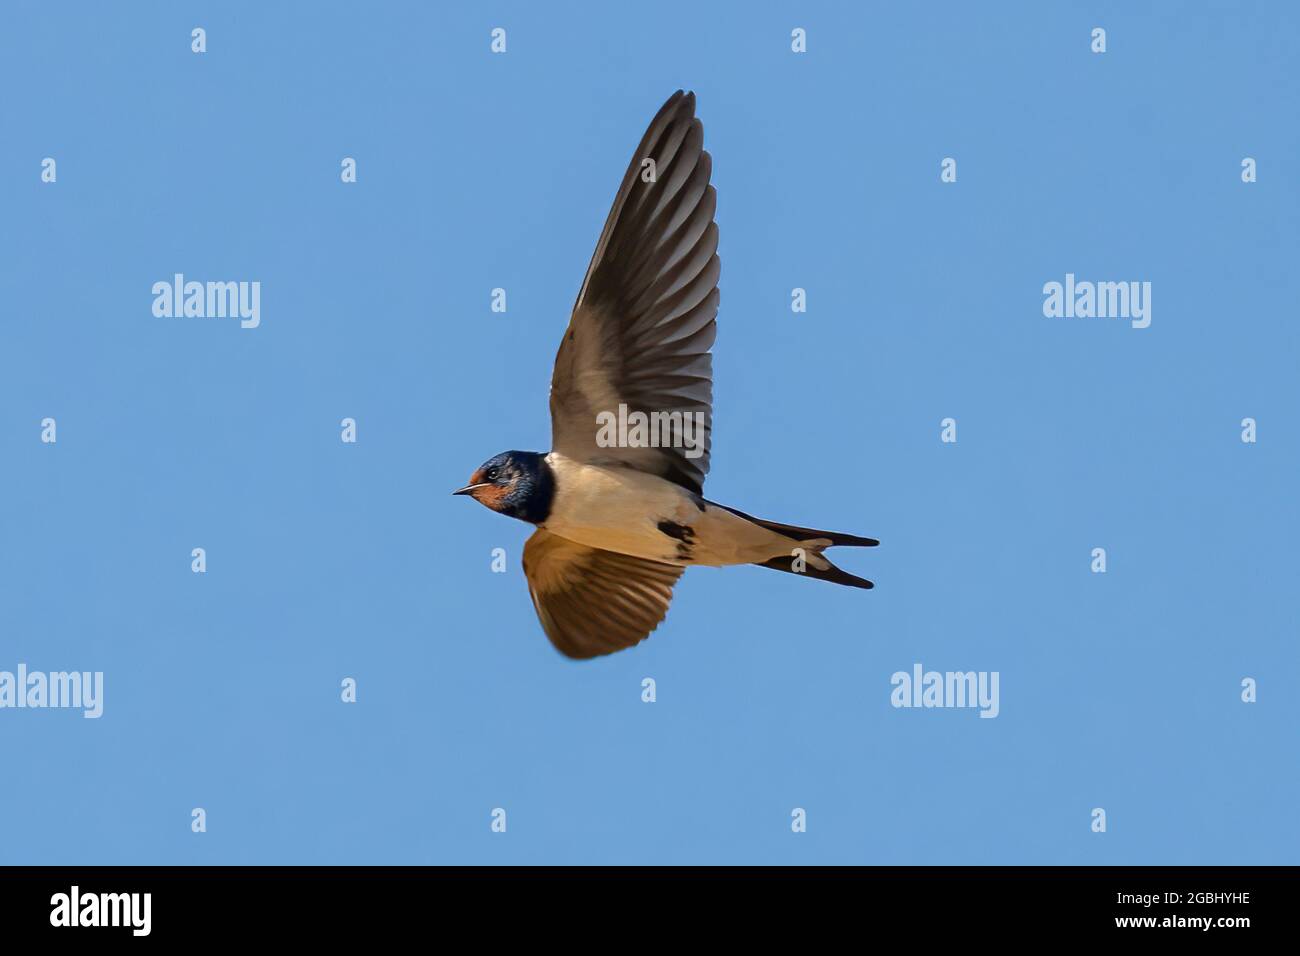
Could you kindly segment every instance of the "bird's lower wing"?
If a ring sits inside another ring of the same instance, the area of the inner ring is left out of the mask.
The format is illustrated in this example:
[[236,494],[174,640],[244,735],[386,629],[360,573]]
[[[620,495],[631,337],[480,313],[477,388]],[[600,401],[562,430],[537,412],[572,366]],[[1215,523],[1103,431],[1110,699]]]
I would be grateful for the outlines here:
[[585,659],[614,652],[638,644],[664,619],[672,597],[672,589],[684,569],[677,567],[582,545],[540,529],[525,542],[523,565],[531,596],[541,624],[554,646],[567,657]]

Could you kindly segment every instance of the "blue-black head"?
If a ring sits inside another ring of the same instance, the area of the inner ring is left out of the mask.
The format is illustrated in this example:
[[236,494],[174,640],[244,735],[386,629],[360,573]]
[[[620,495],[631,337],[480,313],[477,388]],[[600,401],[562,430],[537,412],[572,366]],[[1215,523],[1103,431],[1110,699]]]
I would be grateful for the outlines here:
[[548,516],[554,494],[554,475],[543,455],[535,452],[507,451],[484,462],[471,476],[467,485],[452,493],[468,495],[490,509],[506,515],[540,525]]

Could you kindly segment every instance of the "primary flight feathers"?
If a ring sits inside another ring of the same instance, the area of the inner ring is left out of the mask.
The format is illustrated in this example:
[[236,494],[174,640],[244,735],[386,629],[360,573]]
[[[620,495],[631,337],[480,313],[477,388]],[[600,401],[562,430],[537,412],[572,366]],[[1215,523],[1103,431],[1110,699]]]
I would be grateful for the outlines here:
[[[556,358],[550,398],[553,449],[573,458],[612,457],[700,493],[709,466],[712,372],[710,349],[715,339],[719,294],[718,228],[713,221],[717,194],[710,184],[711,157],[703,148],[703,126],[694,115],[695,96],[678,91],[660,109],[633,155],[601,235]],[[621,402],[633,409],[702,412],[705,417],[704,454],[686,459],[681,448],[596,448],[596,414],[617,408]]]

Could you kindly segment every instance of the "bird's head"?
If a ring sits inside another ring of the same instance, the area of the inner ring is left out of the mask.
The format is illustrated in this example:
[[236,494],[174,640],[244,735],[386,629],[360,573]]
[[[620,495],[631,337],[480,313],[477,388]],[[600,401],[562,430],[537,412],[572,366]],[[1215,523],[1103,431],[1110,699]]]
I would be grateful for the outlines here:
[[533,452],[507,451],[488,460],[475,470],[466,486],[454,491],[455,495],[468,495],[490,509],[506,515],[535,523],[544,521],[549,511],[553,490],[553,477],[543,455]]

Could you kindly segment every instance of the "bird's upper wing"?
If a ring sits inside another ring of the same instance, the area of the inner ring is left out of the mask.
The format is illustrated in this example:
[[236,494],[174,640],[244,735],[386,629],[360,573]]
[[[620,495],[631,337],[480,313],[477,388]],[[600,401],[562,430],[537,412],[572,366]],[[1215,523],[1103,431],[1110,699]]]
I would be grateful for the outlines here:
[[[699,494],[708,469],[711,432],[712,365],[709,351],[715,339],[720,261],[717,255],[716,192],[710,184],[711,156],[704,150],[702,124],[694,115],[695,96],[678,91],[664,104],[648,128],[629,165],[597,245],[556,359],[550,398],[554,449],[577,460],[630,466],[671,480]],[[678,447],[601,447],[596,443],[598,413],[617,415],[621,403],[629,413],[681,412],[702,423],[702,433],[674,443]]]
[[610,653],[639,643],[664,619],[672,596],[672,589],[684,569],[674,566],[581,545],[540,529],[527,540],[523,554],[523,566],[536,612],[551,642],[561,653],[572,658],[589,658]]

